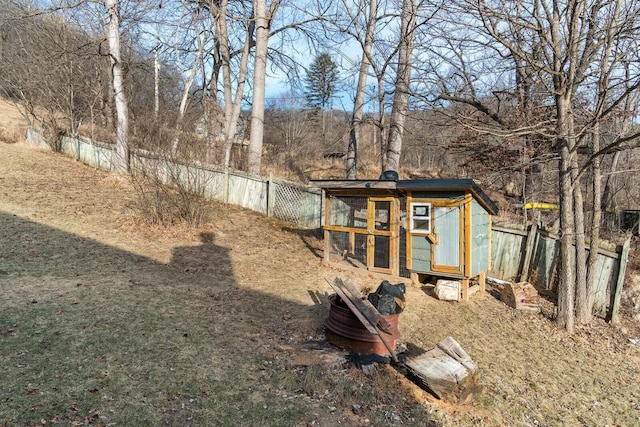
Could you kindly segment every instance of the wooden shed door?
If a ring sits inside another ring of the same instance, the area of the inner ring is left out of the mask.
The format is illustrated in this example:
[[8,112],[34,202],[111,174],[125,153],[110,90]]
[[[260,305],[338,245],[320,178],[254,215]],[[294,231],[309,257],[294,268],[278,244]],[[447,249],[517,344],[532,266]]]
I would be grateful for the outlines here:
[[395,203],[393,198],[370,198],[368,209],[368,221],[367,232],[368,236],[367,249],[367,266],[370,270],[394,274],[394,268],[397,264],[397,243],[395,238],[397,233],[394,229],[394,225],[397,225]]
[[433,232],[437,237],[436,242],[433,246],[432,261],[434,271],[438,271],[454,273],[462,273],[461,262],[461,222],[462,204],[455,206],[434,206],[433,211]]

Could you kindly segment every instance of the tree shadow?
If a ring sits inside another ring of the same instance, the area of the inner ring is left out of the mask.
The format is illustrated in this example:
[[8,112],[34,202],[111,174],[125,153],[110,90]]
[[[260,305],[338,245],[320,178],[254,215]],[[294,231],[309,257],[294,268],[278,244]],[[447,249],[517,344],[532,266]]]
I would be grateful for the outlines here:
[[291,227],[285,227],[281,229],[286,232],[294,234],[298,236],[305,246],[313,256],[319,259],[323,259],[323,255],[324,251],[322,246],[322,242],[323,232],[321,228],[317,229],[306,229]]

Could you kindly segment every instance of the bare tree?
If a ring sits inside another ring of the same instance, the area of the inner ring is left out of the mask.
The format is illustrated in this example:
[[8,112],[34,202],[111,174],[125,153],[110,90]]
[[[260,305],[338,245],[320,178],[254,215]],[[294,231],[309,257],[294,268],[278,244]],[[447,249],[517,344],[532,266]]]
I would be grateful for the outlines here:
[[116,154],[114,164],[114,169],[116,173],[128,173],[129,169],[128,123],[128,105],[124,87],[120,37],[120,12],[118,0],[106,0],[105,5],[109,15],[108,37],[109,49],[109,54],[111,61],[114,96],[117,116],[116,125]]
[[389,129],[388,144],[383,158],[382,167],[383,171],[391,170],[395,171],[399,170],[405,121],[407,112],[414,40],[418,7],[416,0],[403,0],[401,16],[401,23],[400,36],[398,48],[398,56],[394,98],[391,112]]
[[[443,23],[448,33],[438,46],[456,48],[445,55],[450,79],[439,81],[441,99],[471,106],[487,120],[477,120],[478,115],[458,116],[459,122],[479,132],[505,137],[510,136],[537,135],[550,142],[558,160],[558,194],[560,201],[560,252],[557,321],[561,327],[573,332],[576,319],[576,294],[581,306],[578,321],[585,322],[592,308],[583,308],[587,289],[584,207],[581,181],[586,171],[591,169],[595,159],[636,139],[638,135],[633,131],[612,141],[584,161],[579,160],[578,151],[589,139],[617,110],[628,98],[639,90],[640,76],[636,66],[630,74],[622,72],[624,65],[637,61],[635,49],[630,49],[630,44],[637,36],[639,5],[622,2],[571,0],[547,2],[534,0],[509,3],[482,0],[454,2],[443,16]],[[505,94],[513,91],[501,72],[510,70],[515,57],[518,70],[526,70],[527,84],[535,83],[541,96],[540,105],[551,113],[516,126],[504,116]],[[599,73],[606,73],[609,79],[600,89],[596,89]],[[599,93],[596,103],[587,102],[588,94]],[[431,68],[441,72],[446,67],[439,65]]]
[[[357,38],[362,42],[361,46],[363,51],[357,78],[357,84],[351,121],[351,125],[346,163],[346,174],[348,179],[357,179],[358,147],[361,140],[367,81],[371,60],[376,26],[378,18],[378,4],[377,0],[369,0],[369,7],[364,19],[364,41],[361,36]],[[352,20],[357,23],[356,17],[352,15]],[[345,1],[345,10],[350,11]],[[358,34],[361,32],[356,29],[354,33]]]
[[248,172],[256,175],[260,174],[264,128],[265,86],[267,67],[267,54],[271,23],[280,5],[280,0],[272,0],[267,11],[267,0],[253,0],[256,26],[255,43],[255,47],[252,101],[250,138],[247,165]]
[[[200,70],[205,49],[211,35],[211,28],[207,26],[201,29],[200,26],[201,22],[200,17],[204,11],[199,3],[196,7],[188,11],[189,19],[189,26],[193,28],[193,41],[195,44],[195,54],[188,77],[185,82],[179,107],[176,125],[176,135],[173,141],[171,151],[174,156],[177,154],[180,135],[183,129],[183,122],[192,88],[196,79],[198,71]],[[180,56],[179,49],[176,45],[176,56],[180,63]]]

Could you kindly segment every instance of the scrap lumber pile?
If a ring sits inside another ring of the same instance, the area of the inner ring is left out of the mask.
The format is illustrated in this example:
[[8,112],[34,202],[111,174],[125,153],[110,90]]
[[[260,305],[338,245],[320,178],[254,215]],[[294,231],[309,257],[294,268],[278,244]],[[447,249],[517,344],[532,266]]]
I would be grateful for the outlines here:
[[510,307],[518,310],[536,313],[540,313],[540,307],[538,304],[538,292],[532,284],[527,282],[523,282],[515,283],[511,282],[504,285],[501,294],[501,300]]
[[[385,280],[375,292],[366,297],[350,282],[337,277],[333,280],[326,279],[331,288],[336,292],[336,297],[347,306],[348,310],[333,303],[326,324],[328,341],[342,348],[366,355],[389,355],[395,364],[406,367],[410,378],[418,385],[428,390],[438,398],[452,403],[463,404],[472,400],[475,395],[481,392],[480,373],[476,363],[452,337],[446,337],[432,349],[419,355],[401,361],[396,354],[399,333],[397,329],[397,317],[404,308],[405,301],[404,297],[405,289],[404,285],[392,285]],[[356,328],[356,323],[360,323],[361,328]]]

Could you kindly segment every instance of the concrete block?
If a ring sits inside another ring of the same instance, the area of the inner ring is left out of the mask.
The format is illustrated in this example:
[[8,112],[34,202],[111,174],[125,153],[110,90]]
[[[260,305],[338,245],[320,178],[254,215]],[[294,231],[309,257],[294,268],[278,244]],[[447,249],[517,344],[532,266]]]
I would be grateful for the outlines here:
[[450,301],[459,301],[460,297],[460,292],[461,282],[453,280],[447,280],[441,279],[436,282],[435,291],[436,296],[441,300]]

